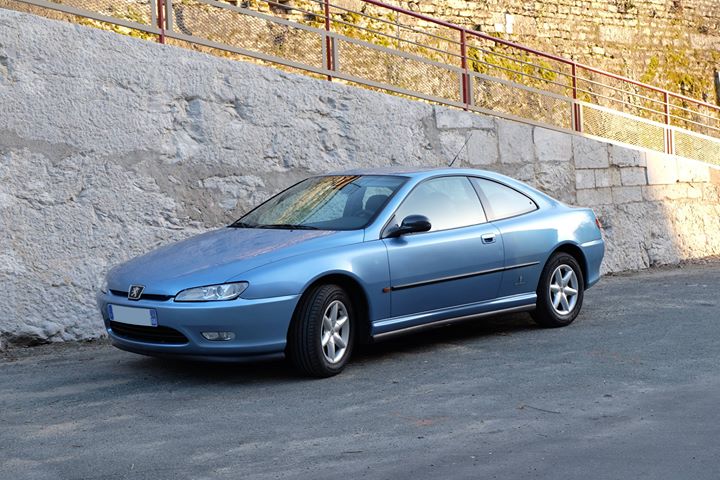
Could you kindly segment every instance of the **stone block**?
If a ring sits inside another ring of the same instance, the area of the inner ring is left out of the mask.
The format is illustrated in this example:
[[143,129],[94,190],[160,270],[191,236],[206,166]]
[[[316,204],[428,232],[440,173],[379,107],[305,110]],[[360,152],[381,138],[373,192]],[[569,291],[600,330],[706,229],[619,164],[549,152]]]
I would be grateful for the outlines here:
[[533,135],[536,155],[539,162],[569,162],[572,158],[572,140],[570,135],[560,132],[540,127],[535,127]]
[[634,36],[632,30],[628,30],[627,28],[617,27],[612,27],[606,25],[599,29],[599,38],[604,43],[613,43],[632,44]]
[[612,190],[611,188],[595,188],[597,189],[577,190],[577,203],[579,206],[592,207],[598,205],[610,204],[613,203]]
[[447,107],[435,106],[435,114],[436,128],[443,130],[446,129],[465,129],[472,128],[473,124],[471,114],[464,111],[454,109]]
[[592,139],[579,136],[572,136],[572,142],[573,154],[576,168],[609,168],[609,163],[608,144]]
[[498,131],[499,155],[501,163],[527,163],[535,161],[535,155],[533,143],[533,127],[527,124],[502,120],[498,120]]
[[620,187],[612,187],[612,195],[614,203],[619,204],[629,203],[634,202],[639,202],[643,200],[642,188],[639,186],[622,186]]
[[641,151],[616,145],[609,145],[609,154],[610,164],[621,167],[636,167],[638,166],[645,167],[646,165],[645,155]]
[[647,152],[646,155],[648,184],[652,185],[673,184],[678,182],[678,174],[677,161],[675,157],[663,153],[655,152]]
[[656,201],[673,200],[686,199],[688,195],[687,188],[687,184],[673,184],[671,185],[651,185],[642,187],[643,198],[648,201]]
[[493,117],[481,115],[448,107],[438,106],[434,106],[436,128],[440,130],[457,129],[468,129],[472,128],[479,129],[495,129],[495,123]]
[[580,170],[576,170],[576,189],[584,189],[595,188],[596,184],[595,175],[596,171],[589,169],[584,169]]
[[682,158],[678,158],[677,160],[678,182],[708,182],[711,180],[710,167],[708,164],[692,160]]
[[716,185],[720,185],[720,167],[710,167],[709,170],[710,178],[710,182]]
[[599,169],[593,170],[595,175],[595,185],[598,187],[608,187],[612,186],[611,177],[611,169]]
[[498,140],[497,133],[493,130],[473,130],[472,135],[468,141],[467,146],[467,160],[470,165],[491,165],[499,161]]
[[630,186],[647,185],[646,169],[642,167],[626,167],[620,169],[621,183],[625,186]]
[[622,185],[620,173],[620,169],[616,167],[610,167],[612,168],[594,170],[595,174],[595,182],[597,187],[605,187],[618,186]]
[[657,185],[651,185],[647,186],[641,187],[643,198],[646,201],[650,202],[657,201],[661,201],[665,199],[664,193],[665,187]]

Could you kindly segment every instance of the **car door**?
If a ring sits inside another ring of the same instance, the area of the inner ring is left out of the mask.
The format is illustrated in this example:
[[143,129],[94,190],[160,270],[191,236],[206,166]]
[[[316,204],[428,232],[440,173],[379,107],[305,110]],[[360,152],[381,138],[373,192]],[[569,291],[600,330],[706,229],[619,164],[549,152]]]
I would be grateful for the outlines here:
[[535,292],[543,266],[542,261],[547,255],[549,247],[557,242],[557,235],[555,229],[548,228],[546,223],[536,214],[538,208],[534,201],[522,193],[506,185],[492,180],[472,176],[471,181],[479,192],[487,217],[500,232],[503,239],[505,261],[503,274],[498,295],[502,297]]
[[391,313],[393,317],[404,316],[479,302],[496,297],[504,260],[502,239],[498,229],[487,221],[477,194],[466,176],[444,176],[425,180],[411,191],[395,213],[391,224],[400,224],[408,215],[423,215],[428,217],[432,226],[430,231],[383,239],[387,249],[391,282]]

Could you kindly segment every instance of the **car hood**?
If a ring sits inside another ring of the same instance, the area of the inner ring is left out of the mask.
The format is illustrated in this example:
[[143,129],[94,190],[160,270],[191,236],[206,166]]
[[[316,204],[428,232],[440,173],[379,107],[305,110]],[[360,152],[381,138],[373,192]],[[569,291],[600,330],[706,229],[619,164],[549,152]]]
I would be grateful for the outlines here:
[[108,273],[108,288],[126,293],[131,285],[144,285],[146,294],[173,295],[186,288],[223,283],[234,277],[257,267],[293,256],[310,253],[327,248],[361,242],[363,238],[363,231],[323,231],[268,229],[222,228],[162,247],[115,267]]

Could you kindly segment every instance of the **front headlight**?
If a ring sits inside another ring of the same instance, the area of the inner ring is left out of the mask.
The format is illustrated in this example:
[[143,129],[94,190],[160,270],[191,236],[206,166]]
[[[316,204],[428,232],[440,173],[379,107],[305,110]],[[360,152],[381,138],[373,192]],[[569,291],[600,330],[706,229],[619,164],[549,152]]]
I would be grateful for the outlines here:
[[184,290],[177,294],[174,301],[181,302],[195,302],[218,301],[234,300],[250,285],[246,282],[239,282],[237,283],[232,283],[199,287]]
[[107,294],[108,292],[108,282],[107,277],[103,277],[103,278],[100,285],[100,289],[102,293]]

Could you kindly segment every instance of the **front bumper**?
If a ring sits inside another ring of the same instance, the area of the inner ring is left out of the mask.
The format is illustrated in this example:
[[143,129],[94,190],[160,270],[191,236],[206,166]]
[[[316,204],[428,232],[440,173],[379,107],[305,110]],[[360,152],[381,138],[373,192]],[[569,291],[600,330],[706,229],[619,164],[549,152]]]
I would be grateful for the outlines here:
[[[243,359],[274,358],[282,355],[285,348],[288,329],[299,295],[250,300],[240,298],[231,301],[187,303],[182,302],[145,300],[132,301],[123,296],[99,292],[96,299],[107,331],[113,344],[123,350],[147,355],[193,359],[238,361]],[[157,326],[172,328],[186,337],[187,343],[163,343],[129,337],[114,331],[109,318],[108,305],[115,305],[154,309],[157,314]],[[200,332],[222,331],[235,333],[235,339],[228,341],[211,341],[204,338]]]

